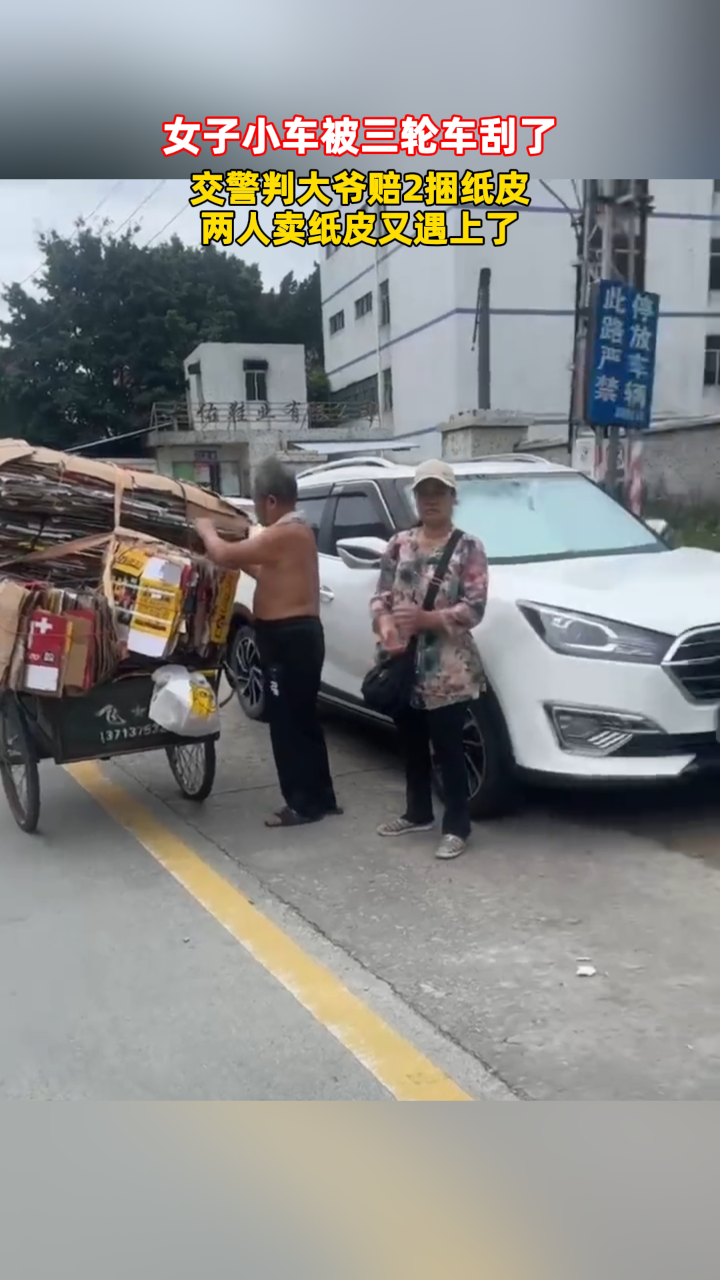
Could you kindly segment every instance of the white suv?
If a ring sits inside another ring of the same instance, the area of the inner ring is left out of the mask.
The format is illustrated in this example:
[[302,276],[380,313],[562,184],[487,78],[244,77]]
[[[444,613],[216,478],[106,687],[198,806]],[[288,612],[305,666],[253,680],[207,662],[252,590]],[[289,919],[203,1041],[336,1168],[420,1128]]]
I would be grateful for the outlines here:
[[[529,455],[517,454],[458,464],[457,525],[483,539],[490,563],[490,593],[485,619],[475,633],[490,687],[468,716],[466,754],[473,815],[478,817],[502,810],[519,772],[537,780],[615,783],[670,779],[704,767],[720,766],[718,712],[720,705],[720,554],[700,549],[674,549],[587,479],[571,469]],[[322,699],[368,718],[359,690],[375,654],[368,605],[377,581],[379,558],[389,537],[415,520],[410,468],[371,458],[317,467],[299,476],[300,506],[316,533],[320,558],[322,616],[327,644]],[[239,586],[231,656],[240,702],[249,718],[263,718],[263,688],[254,641],[252,606],[253,581],[244,575]]]

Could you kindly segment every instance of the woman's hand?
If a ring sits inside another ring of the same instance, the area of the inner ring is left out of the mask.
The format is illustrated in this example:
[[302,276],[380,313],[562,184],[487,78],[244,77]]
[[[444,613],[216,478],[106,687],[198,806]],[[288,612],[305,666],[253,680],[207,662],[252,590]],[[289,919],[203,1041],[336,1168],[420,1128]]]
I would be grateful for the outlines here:
[[401,639],[393,617],[387,614],[383,614],[379,619],[377,625],[378,633],[381,643],[388,653],[393,654],[397,654],[403,652],[406,647],[405,642]]
[[418,606],[413,604],[403,604],[393,610],[392,619],[398,629],[410,636],[415,634],[422,629],[422,623],[424,616],[422,609]]

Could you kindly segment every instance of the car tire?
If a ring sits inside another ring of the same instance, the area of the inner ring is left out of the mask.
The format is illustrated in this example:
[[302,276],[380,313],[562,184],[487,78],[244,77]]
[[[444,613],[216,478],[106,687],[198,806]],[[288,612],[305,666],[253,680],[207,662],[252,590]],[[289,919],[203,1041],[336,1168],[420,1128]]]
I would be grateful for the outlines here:
[[[493,693],[489,692],[472,704],[469,710],[464,733],[469,795],[470,816],[475,821],[499,816],[511,809],[516,795],[516,775],[509,738],[500,707]],[[442,799],[442,785],[439,770],[434,760],[433,767],[436,788]]]
[[228,649],[227,664],[229,680],[235,691],[239,705],[247,718],[254,721],[262,721],[265,717],[265,696],[264,681],[253,627],[249,623],[241,622],[234,628]]

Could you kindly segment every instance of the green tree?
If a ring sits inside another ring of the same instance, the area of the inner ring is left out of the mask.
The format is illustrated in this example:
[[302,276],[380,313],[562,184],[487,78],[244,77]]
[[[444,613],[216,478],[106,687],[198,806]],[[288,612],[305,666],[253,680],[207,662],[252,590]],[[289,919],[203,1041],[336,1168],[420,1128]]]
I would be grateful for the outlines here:
[[79,224],[75,236],[63,237],[53,231],[38,238],[44,262],[38,282],[42,294],[38,299],[16,283],[3,291],[10,318],[0,324],[5,345],[0,351],[0,434],[20,434],[34,442],[64,449],[108,434],[117,435],[147,428],[152,402],[180,397],[183,392],[183,360],[200,342],[302,342],[316,367],[322,363],[319,271],[300,283],[290,274],[276,291],[264,291],[259,268],[214,247],[188,248],[177,238],[149,248],[136,245],[134,227],[117,237]]

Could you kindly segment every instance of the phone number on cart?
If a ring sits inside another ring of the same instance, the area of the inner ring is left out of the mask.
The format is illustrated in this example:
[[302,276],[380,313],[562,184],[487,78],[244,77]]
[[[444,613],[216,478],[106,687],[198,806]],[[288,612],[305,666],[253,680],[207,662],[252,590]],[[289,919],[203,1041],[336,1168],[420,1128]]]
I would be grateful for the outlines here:
[[162,732],[159,726],[151,723],[141,726],[128,726],[103,730],[100,734],[100,740],[104,745],[114,742],[145,738],[156,735]]

